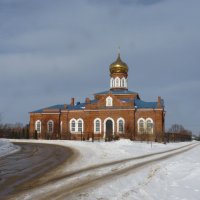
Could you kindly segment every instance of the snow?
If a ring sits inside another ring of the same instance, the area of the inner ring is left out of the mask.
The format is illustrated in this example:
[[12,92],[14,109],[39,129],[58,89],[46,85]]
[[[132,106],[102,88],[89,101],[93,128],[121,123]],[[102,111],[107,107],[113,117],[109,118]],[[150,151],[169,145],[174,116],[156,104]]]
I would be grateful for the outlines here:
[[[195,200],[200,199],[200,158],[199,154],[200,150],[199,146],[194,149],[169,160],[165,161],[158,165],[159,169],[156,173],[152,178],[149,184],[146,185],[142,190],[148,193],[152,192],[151,194],[155,193],[157,191],[162,191],[162,199],[165,200],[170,199]],[[151,195],[152,199],[159,199],[155,196]]]
[[[75,185],[84,180],[93,180],[95,177],[101,179],[100,184],[91,185],[89,189],[84,189],[84,191],[79,191],[71,195],[69,199],[92,200],[96,199],[101,200],[168,200],[195,200],[199,199],[200,193],[200,157],[199,155],[200,149],[199,144],[197,147],[167,159],[162,160],[158,160],[162,156],[158,154],[148,157],[140,158],[129,161],[93,169],[76,175],[44,186],[32,191],[26,192],[17,199],[37,199],[45,194],[53,194],[54,191],[62,190],[62,188],[73,188],[73,183]],[[55,144],[71,147],[79,153],[79,157],[69,165],[62,167],[59,172],[59,175],[64,174],[81,169],[92,166],[113,161],[136,157],[157,152],[162,152],[190,144],[197,144],[194,142],[172,143],[168,144],[139,142],[133,142],[129,140],[123,140],[112,142],[94,142],[68,141],[58,140],[54,141],[46,140],[30,140],[27,142],[35,142]],[[152,159],[158,159],[155,161],[143,167],[128,171],[119,175],[108,178],[106,177],[114,172],[129,168],[134,165],[145,162]],[[57,197],[59,199],[65,199],[61,192]],[[172,152],[166,152],[165,155],[169,155]],[[182,151],[177,148],[177,152]]]
[[12,153],[14,153],[18,151],[19,151],[20,147],[11,143],[8,139],[0,139],[0,157],[2,157],[8,155]]
[[102,141],[98,142],[98,141],[93,142],[83,141],[58,140],[25,140],[19,139],[21,140],[10,140],[15,142],[19,141],[20,142],[45,143],[50,144],[55,144],[69,147],[75,150],[79,153],[79,158],[65,170],[73,170],[82,168],[97,164],[102,163],[129,158],[138,156],[146,154],[150,154],[156,152],[160,152],[164,151],[183,146],[191,142],[174,143],[164,144],[160,143],[134,142],[127,139],[122,139],[117,141],[107,142]]

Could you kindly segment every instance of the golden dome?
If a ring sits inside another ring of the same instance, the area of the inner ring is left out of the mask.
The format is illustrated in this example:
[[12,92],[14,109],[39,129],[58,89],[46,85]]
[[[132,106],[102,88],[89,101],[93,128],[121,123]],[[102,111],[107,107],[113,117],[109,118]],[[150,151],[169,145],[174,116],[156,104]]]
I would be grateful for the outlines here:
[[124,62],[121,60],[120,55],[119,53],[117,59],[117,60],[110,65],[110,72],[111,74],[116,73],[127,73],[128,71],[128,65]]

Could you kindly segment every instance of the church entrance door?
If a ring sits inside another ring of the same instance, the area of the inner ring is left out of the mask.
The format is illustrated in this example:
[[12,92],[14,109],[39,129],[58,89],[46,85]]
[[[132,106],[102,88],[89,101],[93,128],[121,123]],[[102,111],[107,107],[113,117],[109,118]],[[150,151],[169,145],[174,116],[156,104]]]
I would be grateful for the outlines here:
[[111,120],[107,120],[106,123],[106,139],[110,141],[111,139],[112,141],[113,127],[113,122]]

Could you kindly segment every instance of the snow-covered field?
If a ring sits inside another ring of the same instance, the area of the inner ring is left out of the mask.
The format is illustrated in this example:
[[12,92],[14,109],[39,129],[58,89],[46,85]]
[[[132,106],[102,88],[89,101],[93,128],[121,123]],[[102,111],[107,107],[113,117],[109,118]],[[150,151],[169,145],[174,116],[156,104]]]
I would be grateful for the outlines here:
[[96,142],[79,141],[59,140],[9,140],[12,141],[40,143],[56,144],[58,145],[70,147],[76,150],[79,154],[79,158],[65,170],[69,170],[74,169],[72,170],[78,169],[85,167],[92,165],[111,161],[115,160],[119,160],[127,158],[139,156],[141,155],[164,151],[175,148],[183,146],[187,144],[190,144],[192,142],[173,143],[163,144],[161,143],[133,142],[127,139],[122,139],[118,141],[108,142],[101,141],[101,142],[94,141]]
[[[167,159],[152,163],[138,170],[130,171],[121,175],[101,182],[101,184],[96,185],[77,193],[71,195],[70,199],[107,200],[161,200],[196,200],[200,199],[200,158],[199,154],[200,150],[199,146],[183,153]],[[76,149],[79,153],[78,159],[66,167],[61,168],[63,174],[90,166],[112,161],[153,153],[167,150],[183,146],[191,143],[191,142],[163,144],[156,143],[148,144],[145,142],[133,142],[129,140],[122,140],[114,142],[95,142],[65,141],[29,140],[29,142],[35,142],[55,144],[66,146]],[[66,185],[73,182],[91,175],[95,173],[103,176],[106,172],[106,170],[110,171],[117,170],[111,167],[109,168],[105,168],[95,172],[89,172],[84,174],[68,180],[63,180],[52,185],[47,185],[38,191],[27,192],[19,198],[26,197],[26,199],[33,199],[53,191],[55,187],[57,190]],[[61,196],[57,199],[69,199]],[[24,140],[20,140],[21,143]]]
[[19,146],[15,145],[8,141],[10,140],[7,139],[0,139],[0,157],[2,157],[12,153],[17,152],[20,148]]

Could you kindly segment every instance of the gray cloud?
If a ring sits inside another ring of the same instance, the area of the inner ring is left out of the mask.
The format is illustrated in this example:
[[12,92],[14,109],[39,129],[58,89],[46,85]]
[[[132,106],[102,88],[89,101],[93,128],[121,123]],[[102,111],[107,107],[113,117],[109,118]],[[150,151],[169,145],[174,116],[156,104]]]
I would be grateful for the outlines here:
[[123,5],[127,6],[132,5],[149,5],[156,4],[167,0],[114,0],[110,1],[102,0],[88,0],[89,3],[94,4],[94,3],[100,5]]
[[140,93],[141,98],[148,101],[156,100],[159,94],[165,99],[167,113],[167,127],[176,122],[181,123],[194,131],[200,131],[200,126],[198,120],[199,113],[198,108],[200,97],[198,93],[200,87],[199,78],[200,44],[199,35],[200,31],[199,20],[200,14],[198,9],[200,2],[196,0],[186,1],[188,0],[176,1],[170,0],[150,1],[77,1],[29,0],[0,0],[0,89],[1,93],[0,104],[0,112],[4,112],[4,122],[14,122],[19,121],[28,122],[28,111],[55,104],[68,102],[73,95],[78,100],[82,100],[96,92],[109,89],[109,64],[115,60],[117,47],[121,45],[121,57],[129,66],[129,89]]

